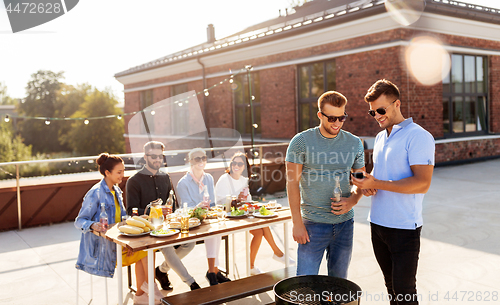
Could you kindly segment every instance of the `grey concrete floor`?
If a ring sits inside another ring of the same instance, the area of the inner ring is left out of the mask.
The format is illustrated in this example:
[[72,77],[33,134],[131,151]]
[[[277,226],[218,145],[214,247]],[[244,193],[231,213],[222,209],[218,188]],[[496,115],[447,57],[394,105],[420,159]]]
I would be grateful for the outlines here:
[[[497,173],[500,168],[500,159],[472,164],[435,168],[431,187],[424,200],[424,221],[421,250],[417,280],[417,287],[421,300],[420,304],[500,304],[500,177]],[[0,304],[76,304],[76,271],[74,267],[78,252],[80,233],[71,223],[53,225],[0,233]],[[360,304],[388,304],[382,276],[372,252],[367,216],[370,204],[370,198],[363,198],[355,208],[355,226],[353,255],[348,278],[359,285],[364,291]],[[207,287],[208,283],[204,276],[207,268],[204,245],[198,245],[183,261],[200,286]],[[264,240],[257,256],[256,264],[262,271],[270,271],[284,266],[271,259],[272,250]],[[90,275],[80,272],[78,304],[88,304],[91,296]],[[239,276],[245,276],[244,234],[239,232],[236,236],[236,259]],[[104,278],[93,277],[93,299],[91,304],[105,304]],[[264,304],[273,302],[274,298],[271,292],[230,303],[235,304]],[[173,291],[163,291],[165,295],[180,293],[189,289],[172,271],[169,275],[174,287]],[[107,279],[109,304],[117,304],[117,279]],[[272,227],[277,244],[283,249],[283,226]],[[292,257],[296,257],[296,242],[289,241]],[[125,304],[133,304],[130,293],[125,296]],[[164,260],[159,253],[156,257],[157,265]],[[319,274],[326,274],[326,267],[323,263]],[[236,278],[232,268],[230,278]],[[127,293],[125,277],[123,290]],[[286,197],[279,202],[286,203]]]

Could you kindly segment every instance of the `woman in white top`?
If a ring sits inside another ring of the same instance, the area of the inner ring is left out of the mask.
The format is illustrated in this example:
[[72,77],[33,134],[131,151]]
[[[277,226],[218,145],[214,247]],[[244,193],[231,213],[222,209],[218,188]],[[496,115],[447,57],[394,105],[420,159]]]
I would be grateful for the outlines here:
[[[248,177],[247,179],[249,165],[247,157],[243,153],[239,152],[231,157],[230,167],[226,171],[219,179],[216,184],[216,202],[219,204],[224,204],[226,195],[237,196],[240,201],[251,201],[251,196],[248,190]],[[275,242],[269,227],[249,231],[253,236],[250,246],[250,257],[251,275],[262,273],[259,268],[254,265],[257,253],[263,237],[266,239],[274,252],[273,257],[276,260],[284,263],[284,254],[278,247]],[[294,260],[290,259],[290,260],[293,264]]]

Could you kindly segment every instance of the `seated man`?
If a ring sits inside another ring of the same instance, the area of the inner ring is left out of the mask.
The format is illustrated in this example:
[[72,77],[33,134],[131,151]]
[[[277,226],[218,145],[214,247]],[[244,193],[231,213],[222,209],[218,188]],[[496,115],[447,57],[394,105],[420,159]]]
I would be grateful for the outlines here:
[[[165,203],[172,188],[171,180],[168,174],[158,171],[163,164],[163,156],[164,144],[156,141],[150,141],[144,145],[144,158],[146,163],[142,169],[128,179],[126,186],[126,195],[127,211],[130,216],[133,208],[137,208],[140,215],[144,214],[146,207],[150,202],[160,198]],[[167,273],[171,267],[186,284],[190,286],[191,290],[199,289],[200,287],[193,278],[187,271],[181,260],[184,257],[194,248],[195,243],[189,243],[174,247],[167,247],[160,249],[165,258],[165,262],[155,269],[155,276],[164,290],[172,289]]]

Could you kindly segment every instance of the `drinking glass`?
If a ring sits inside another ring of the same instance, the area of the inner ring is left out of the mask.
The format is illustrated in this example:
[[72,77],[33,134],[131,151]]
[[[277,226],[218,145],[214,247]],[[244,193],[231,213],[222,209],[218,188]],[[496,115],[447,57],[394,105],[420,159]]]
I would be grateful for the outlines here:
[[225,209],[218,209],[217,212],[217,218],[219,222],[225,222],[227,214],[226,213],[224,210]]
[[248,214],[248,218],[254,218],[253,212],[254,214],[255,210],[255,207],[251,205],[249,205],[248,209],[247,207]]
[[180,222],[181,224],[181,233],[186,234],[184,233],[189,233],[189,215],[183,215]]
[[172,212],[172,205],[167,205],[169,204],[162,206],[162,213],[164,217],[164,221],[168,224],[169,223],[170,215]]

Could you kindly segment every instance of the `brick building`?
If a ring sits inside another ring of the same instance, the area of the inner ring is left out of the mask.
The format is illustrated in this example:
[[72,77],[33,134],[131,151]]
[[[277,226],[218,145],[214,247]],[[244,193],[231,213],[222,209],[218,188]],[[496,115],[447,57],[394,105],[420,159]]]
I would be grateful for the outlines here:
[[[380,130],[378,124],[367,113],[368,107],[363,98],[369,86],[379,78],[388,78],[400,87],[403,115],[409,117],[432,133],[436,140],[436,163],[444,163],[500,156],[500,10],[444,0],[428,0],[414,24],[406,17],[387,10],[384,1],[313,0],[275,19],[255,25],[228,37],[216,40],[213,28],[209,26],[207,42],[116,74],[116,79],[125,85],[125,113],[148,110],[126,118],[126,142],[128,151],[136,151],[131,145],[154,137],[169,143],[168,149],[193,147],[185,137],[202,140],[204,127],[213,130],[212,137],[220,130],[237,130],[245,142],[249,141],[253,124],[255,143],[288,141],[299,131],[318,125],[316,100],[325,90],[337,90],[348,98],[347,110],[349,117],[343,129],[368,139],[373,138]],[[421,35],[441,43],[445,56],[440,65],[449,64],[437,81],[430,83],[418,78],[418,66],[428,64],[435,55],[433,49],[424,51],[424,62],[412,65],[408,60],[408,50]],[[198,103],[173,103],[181,93],[193,91],[202,93],[197,96]],[[171,98],[168,106],[162,106],[162,116],[152,116],[150,110]],[[249,74],[245,71],[235,74],[249,64],[253,67]],[[205,88],[210,88],[208,96],[203,93]],[[249,107],[250,95],[255,98]],[[149,128],[144,128],[144,120],[148,122]],[[232,83],[225,81],[233,75]],[[253,123],[250,113],[253,109]]]

